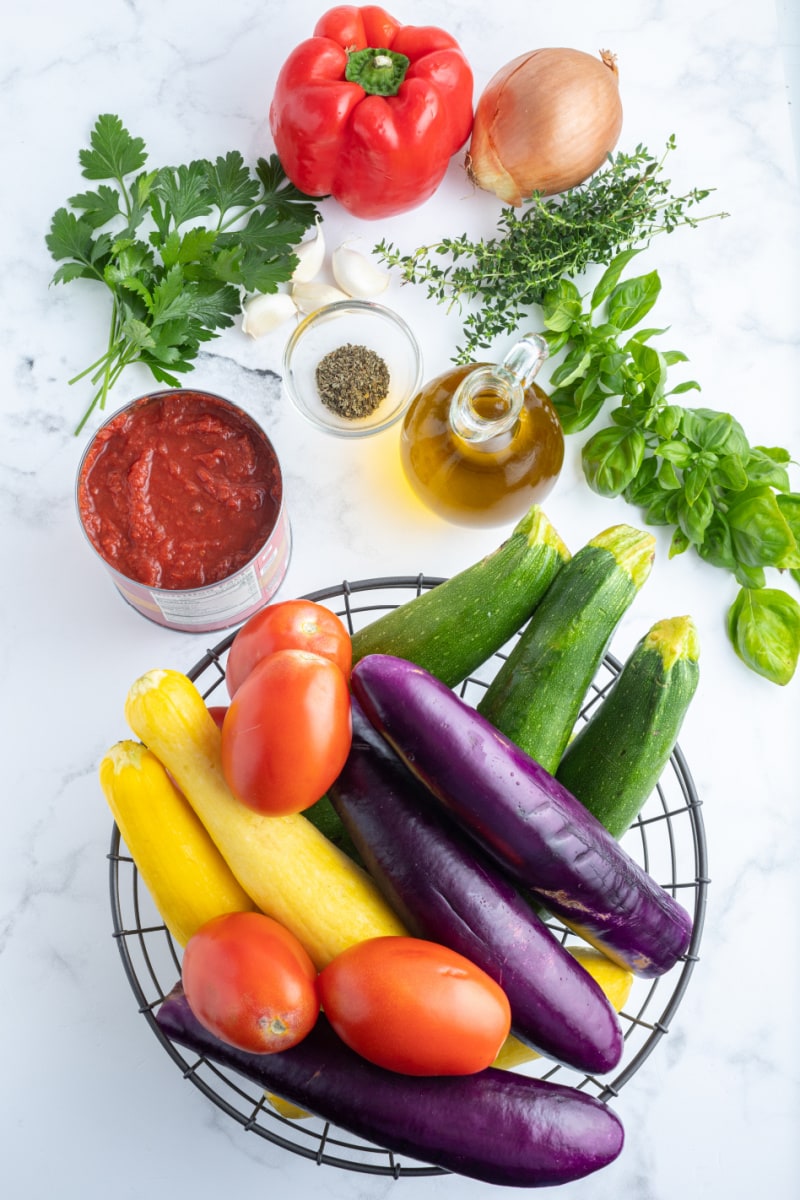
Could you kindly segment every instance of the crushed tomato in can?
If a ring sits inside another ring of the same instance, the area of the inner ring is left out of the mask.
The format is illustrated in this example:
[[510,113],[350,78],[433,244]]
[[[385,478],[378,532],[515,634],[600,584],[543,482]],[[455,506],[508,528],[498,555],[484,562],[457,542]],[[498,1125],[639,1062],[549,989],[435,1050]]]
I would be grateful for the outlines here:
[[282,475],[277,455],[265,433],[249,415],[222,397],[200,391],[177,389],[145,395],[112,416],[98,431],[87,448],[78,472],[77,502],[80,521],[90,543],[106,565],[123,597],[144,615],[168,627],[198,632],[226,628],[245,619],[272,598],[288,568],[291,539],[284,503]]

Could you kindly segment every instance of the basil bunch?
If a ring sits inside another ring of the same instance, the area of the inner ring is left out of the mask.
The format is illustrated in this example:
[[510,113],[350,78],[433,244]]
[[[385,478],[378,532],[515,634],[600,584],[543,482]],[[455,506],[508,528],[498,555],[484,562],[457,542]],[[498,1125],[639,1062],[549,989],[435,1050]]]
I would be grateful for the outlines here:
[[572,280],[561,279],[541,303],[550,355],[565,351],[551,378],[553,401],[566,434],[585,430],[613,398],[619,403],[608,412],[611,423],[592,434],[582,449],[583,472],[592,489],[603,496],[621,496],[642,509],[647,524],[673,527],[670,557],[692,548],[706,561],[731,572],[742,587],[728,613],[727,630],[735,651],[748,667],[781,686],[792,678],[800,655],[800,603],[783,589],[767,586],[767,569],[788,573],[800,585],[800,493],[792,492],[789,474],[791,454],[781,447],[752,446],[739,422],[729,413],[676,403],[677,396],[700,387],[693,379],[668,387],[669,368],[688,359],[681,351],[660,351],[650,342],[665,329],[639,326],[658,300],[662,284],[656,271],[623,280],[623,272],[638,250],[626,250],[613,259],[589,297],[582,297]]

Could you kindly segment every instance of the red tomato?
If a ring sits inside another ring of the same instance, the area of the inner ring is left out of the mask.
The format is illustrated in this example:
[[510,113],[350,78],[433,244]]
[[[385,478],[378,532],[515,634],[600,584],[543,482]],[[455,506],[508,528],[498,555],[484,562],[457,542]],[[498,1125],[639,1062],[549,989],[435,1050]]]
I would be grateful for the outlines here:
[[227,710],[227,706],[221,705],[208,705],[208,710],[218,728],[221,730]]
[[491,1065],[510,1031],[511,1018],[509,1002],[501,987],[467,958],[439,944],[415,937],[376,937],[354,944],[329,963],[318,976],[318,992],[322,1007],[336,1032],[349,1047],[370,1061],[389,1070],[412,1075],[463,1075],[479,1071]]
[[231,698],[259,660],[280,649],[303,649],[335,661],[349,680],[352,663],[352,649],[350,636],[345,626],[337,616],[323,605],[304,599],[294,599],[269,605],[250,618],[237,633],[230,648],[226,668],[226,684]]
[[344,767],[352,739],[350,696],[344,673],[331,660],[306,651],[287,649],[274,652],[259,662],[235,693],[223,722],[221,744],[223,774],[231,790],[242,802],[261,813],[284,815],[302,811],[320,799]]
[[280,923],[258,912],[226,913],[205,923],[186,945],[182,965],[182,982],[189,1006],[200,1023],[221,1040],[241,1049],[258,1053],[271,1053],[292,1047],[308,1034],[316,1022],[319,1011],[315,967],[300,941]]

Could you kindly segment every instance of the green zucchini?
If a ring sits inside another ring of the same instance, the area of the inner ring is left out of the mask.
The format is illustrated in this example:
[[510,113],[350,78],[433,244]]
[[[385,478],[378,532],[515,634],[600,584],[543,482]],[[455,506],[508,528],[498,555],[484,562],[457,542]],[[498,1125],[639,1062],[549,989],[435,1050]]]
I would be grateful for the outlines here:
[[555,577],[509,655],[478,704],[479,712],[549,772],[554,775],[579,716],[582,704],[618,624],[650,573],[656,542],[651,534],[623,524],[603,531],[576,552]]
[[699,677],[699,643],[696,629],[690,617],[686,616],[659,620],[636,645],[602,701],[569,743],[556,772],[557,778],[617,839],[628,829],[651,794],[675,746],[685,714],[696,691]]
[[535,505],[520,520],[506,540],[489,555],[352,634],[353,664],[370,653],[382,653],[404,658],[427,670],[451,688],[462,682],[503,646],[526,622],[569,557],[569,551],[540,507]]

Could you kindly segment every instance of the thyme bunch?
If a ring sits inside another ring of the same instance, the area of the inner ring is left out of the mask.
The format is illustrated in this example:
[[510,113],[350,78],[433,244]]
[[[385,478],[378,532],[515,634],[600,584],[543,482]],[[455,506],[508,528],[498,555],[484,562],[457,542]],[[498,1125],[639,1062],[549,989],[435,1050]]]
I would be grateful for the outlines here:
[[[714,190],[696,188],[676,196],[663,173],[665,161],[677,142],[672,134],[659,160],[640,144],[631,155],[621,152],[609,156],[608,165],[581,185],[551,199],[535,194],[519,209],[503,207],[494,236],[472,240],[465,234],[418,247],[412,254],[403,253],[384,238],[373,251],[387,266],[399,269],[404,282],[426,286],[428,298],[463,314],[464,343],[458,347],[452,361],[468,364],[500,334],[516,332],[525,317],[526,308],[539,304],[562,277],[573,278],[592,265],[608,265],[621,250],[646,247],[656,235],[728,214],[696,215],[694,210]],[[465,306],[478,301],[478,307],[464,314]]]

